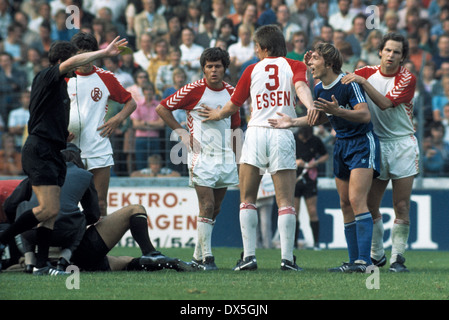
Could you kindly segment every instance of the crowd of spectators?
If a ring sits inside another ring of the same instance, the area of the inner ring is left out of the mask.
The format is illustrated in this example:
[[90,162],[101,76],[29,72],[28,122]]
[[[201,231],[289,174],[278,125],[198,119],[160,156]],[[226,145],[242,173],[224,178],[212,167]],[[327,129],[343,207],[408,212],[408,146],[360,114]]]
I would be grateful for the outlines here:
[[[26,124],[29,115],[27,101],[33,76],[48,65],[47,53],[52,42],[58,40],[68,40],[79,31],[90,32],[95,35],[101,48],[119,35],[128,39],[134,53],[97,61],[98,66],[113,72],[125,88],[131,92],[138,105],[137,109],[112,138],[116,164],[112,172],[118,176],[130,176],[133,171],[145,169],[149,155],[159,154],[164,161],[163,166],[186,175],[184,164],[174,164],[170,159],[170,151],[176,143],[170,129],[165,127],[154,111],[159,101],[187,83],[199,80],[202,76],[199,58],[204,49],[211,46],[219,46],[230,52],[231,64],[225,80],[235,86],[242,71],[248,64],[256,62],[252,35],[257,26],[276,23],[281,27],[287,40],[288,58],[302,60],[306,51],[319,41],[331,42],[341,51],[344,58],[343,72],[352,72],[362,65],[375,65],[379,63],[377,48],[383,35],[389,32],[403,33],[409,41],[410,54],[404,66],[417,76],[418,83],[414,101],[414,117],[422,151],[422,176],[449,176],[449,0],[252,0],[13,0],[0,0],[0,135],[4,136],[0,144],[1,154],[7,156],[5,164],[20,158],[12,154],[11,145],[20,154],[22,141],[26,136]],[[334,139],[330,127],[315,127],[315,132],[331,150]],[[21,174],[18,169],[3,165],[1,175]],[[330,176],[332,172],[329,166],[321,169],[320,176]],[[122,106],[110,104],[108,118]],[[241,110],[243,129],[248,112],[244,106]],[[304,107],[297,105],[298,116],[304,111]],[[150,150],[142,149],[141,145],[151,145]],[[77,11],[65,10],[76,5]],[[310,86],[315,84],[310,77]],[[186,114],[179,114],[181,120]]]

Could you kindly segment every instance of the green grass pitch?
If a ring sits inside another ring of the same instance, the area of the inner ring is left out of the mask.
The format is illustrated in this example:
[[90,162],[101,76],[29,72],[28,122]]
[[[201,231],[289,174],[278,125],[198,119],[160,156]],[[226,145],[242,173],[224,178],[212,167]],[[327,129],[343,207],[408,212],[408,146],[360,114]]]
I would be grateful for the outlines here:
[[[186,304],[198,301],[238,301],[243,304],[247,301],[260,301],[332,300],[449,300],[449,253],[442,251],[406,251],[406,265],[412,272],[405,274],[389,273],[387,265],[372,274],[343,274],[327,273],[327,268],[337,266],[347,259],[347,250],[295,250],[298,265],[304,268],[303,272],[288,272],[280,270],[280,249],[258,249],[256,253],[258,261],[258,271],[236,272],[231,270],[240,256],[241,248],[213,248],[219,270],[206,272],[177,272],[173,270],[165,270],[154,272],[129,272],[79,273],[79,288],[67,289],[67,277],[33,276],[19,272],[0,272],[0,300],[174,300],[181,301]],[[189,248],[160,249],[165,255],[189,261],[194,250]],[[136,248],[114,248],[111,255],[122,255],[139,256],[140,250]],[[171,310],[176,313],[181,310]]]

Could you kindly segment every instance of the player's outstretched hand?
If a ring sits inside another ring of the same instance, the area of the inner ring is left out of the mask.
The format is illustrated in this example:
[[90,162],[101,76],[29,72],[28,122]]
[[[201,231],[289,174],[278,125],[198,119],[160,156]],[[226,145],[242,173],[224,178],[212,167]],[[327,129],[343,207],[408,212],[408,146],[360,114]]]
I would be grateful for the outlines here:
[[283,113],[277,112],[276,114],[280,116],[280,118],[274,118],[268,119],[269,124],[273,127],[278,129],[289,128],[293,126],[293,121],[291,117]]
[[203,104],[200,106],[203,108],[198,111],[198,113],[199,115],[205,118],[205,119],[202,120],[202,122],[211,121],[216,121],[221,120],[220,114],[220,110],[223,108],[220,106],[219,105],[216,109],[210,108],[210,107]]
[[106,56],[115,56],[119,54],[124,49],[120,47],[125,47],[128,43],[129,42],[125,39],[120,39],[120,36],[118,36],[105,48],[105,52]]

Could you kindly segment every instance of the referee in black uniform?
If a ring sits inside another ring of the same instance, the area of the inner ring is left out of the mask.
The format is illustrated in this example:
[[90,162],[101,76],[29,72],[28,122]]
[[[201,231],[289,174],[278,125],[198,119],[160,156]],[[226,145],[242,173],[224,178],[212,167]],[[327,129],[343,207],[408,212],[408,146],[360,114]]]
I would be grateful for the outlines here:
[[37,74],[33,81],[31,93],[30,109],[30,118],[28,124],[29,135],[22,149],[22,159],[23,169],[31,182],[33,190],[37,197],[39,205],[27,211],[17,218],[7,230],[0,235],[0,256],[7,243],[15,236],[38,225],[36,236],[37,247],[36,266],[32,273],[58,275],[66,273],[57,271],[47,265],[49,245],[54,222],[60,208],[60,191],[65,179],[66,165],[60,151],[65,148],[68,135],[70,100],[68,96],[65,78],[75,76],[74,71],[78,67],[98,59],[117,55],[122,51],[121,47],[127,45],[127,40],[117,37],[105,49],[76,55],[77,49],[74,45],[66,41],[57,41],[52,44],[49,53],[50,66]]

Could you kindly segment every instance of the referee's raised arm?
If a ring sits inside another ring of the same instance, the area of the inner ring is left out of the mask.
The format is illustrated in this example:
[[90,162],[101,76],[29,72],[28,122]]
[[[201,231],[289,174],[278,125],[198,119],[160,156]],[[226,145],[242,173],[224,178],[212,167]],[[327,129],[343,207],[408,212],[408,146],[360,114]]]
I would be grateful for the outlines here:
[[120,39],[120,37],[116,37],[105,49],[98,50],[96,51],[83,53],[73,56],[65,61],[61,62],[59,68],[60,74],[63,75],[68,73],[74,69],[78,67],[98,59],[106,57],[115,56],[119,54],[129,42],[125,39]]

